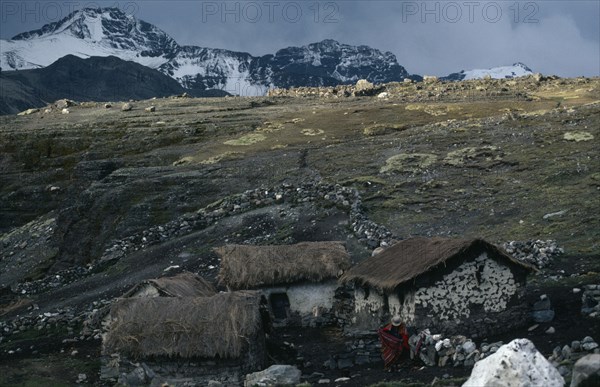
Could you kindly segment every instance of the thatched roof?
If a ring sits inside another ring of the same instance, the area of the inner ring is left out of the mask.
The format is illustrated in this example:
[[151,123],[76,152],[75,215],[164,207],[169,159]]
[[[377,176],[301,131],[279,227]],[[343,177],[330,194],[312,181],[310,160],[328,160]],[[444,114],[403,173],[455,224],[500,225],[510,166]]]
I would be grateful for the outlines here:
[[160,296],[167,297],[206,297],[214,295],[217,292],[213,285],[204,279],[197,275],[189,272],[185,272],[172,277],[162,277],[162,278],[146,280],[134,287],[123,295],[123,297],[131,297],[142,287],[146,285],[150,285],[157,289]]
[[111,322],[103,343],[103,354],[117,353],[134,358],[142,358],[154,356],[162,356],[188,358],[196,357],[209,358],[238,358],[248,346],[248,342],[262,329],[259,310],[260,295],[256,292],[244,291],[217,294],[211,297],[187,297],[183,298],[167,297],[118,299],[112,306],[110,314]]
[[527,270],[534,270],[532,267],[515,259],[499,248],[481,239],[456,239],[436,237],[432,238],[417,237],[401,241],[380,253],[361,262],[346,272],[339,280],[344,283],[353,283],[373,287],[382,291],[392,291],[400,285],[455,259],[474,257],[475,254],[485,251],[508,264],[515,265]]
[[247,289],[265,286],[288,284],[302,281],[319,282],[326,279],[335,278],[342,272],[350,266],[349,256],[342,242],[329,241],[327,242],[304,242],[293,245],[278,245],[262,246],[240,245],[228,245],[214,249],[221,256],[221,266],[219,274],[219,281],[233,289]]

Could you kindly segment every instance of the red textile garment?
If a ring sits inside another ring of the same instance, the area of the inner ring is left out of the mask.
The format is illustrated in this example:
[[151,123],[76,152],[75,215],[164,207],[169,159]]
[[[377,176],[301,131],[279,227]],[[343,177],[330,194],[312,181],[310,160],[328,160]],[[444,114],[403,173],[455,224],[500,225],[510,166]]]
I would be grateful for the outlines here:
[[402,355],[404,349],[409,349],[408,340],[408,336],[405,330],[401,331],[401,337],[396,336],[389,331],[393,325],[389,324],[378,330],[378,334],[382,347],[382,357],[384,361],[384,366],[386,369],[398,362]]

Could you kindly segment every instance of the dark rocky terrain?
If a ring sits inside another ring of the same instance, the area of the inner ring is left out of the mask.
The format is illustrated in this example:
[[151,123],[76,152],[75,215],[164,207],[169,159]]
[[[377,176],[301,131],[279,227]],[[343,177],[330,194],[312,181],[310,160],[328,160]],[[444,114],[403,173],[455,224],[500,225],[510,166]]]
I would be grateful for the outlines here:
[[[559,79],[534,76],[521,79],[387,84],[379,89],[358,91],[349,86],[283,91],[267,97],[202,99],[171,97],[135,101],[130,112],[114,101],[88,102],[69,107],[69,115],[54,106],[27,114],[0,117],[0,323],[0,385],[34,385],[53,381],[72,386],[83,373],[87,382],[98,383],[99,332],[87,331],[82,323],[88,315],[141,280],[188,269],[212,280],[220,263],[211,248],[227,243],[279,244],[311,240],[344,240],[355,262],[367,257],[380,243],[416,235],[482,237],[493,243],[554,239],[565,252],[530,279],[530,303],[547,293],[556,309],[556,319],[528,333],[527,327],[497,340],[528,336],[547,357],[554,347],[590,336],[600,340],[598,320],[580,315],[581,295],[572,292],[573,287],[600,283],[599,209],[600,162],[597,150],[600,127],[600,79]],[[323,371],[327,345],[339,345],[334,332],[321,339],[308,331],[290,339],[315,357],[305,372],[323,372],[329,378],[352,376],[346,385],[367,385],[388,379],[430,384],[434,378],[468,376],[468,369],[409,367],[393,376],[373,367],[346,371]],[[557,330],[554,335],[543,333],[551,325]]]

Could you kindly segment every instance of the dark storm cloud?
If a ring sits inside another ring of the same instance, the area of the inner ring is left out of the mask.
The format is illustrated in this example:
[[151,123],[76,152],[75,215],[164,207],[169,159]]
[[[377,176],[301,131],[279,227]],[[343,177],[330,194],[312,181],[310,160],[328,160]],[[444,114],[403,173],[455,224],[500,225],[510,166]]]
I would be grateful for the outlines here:
[[[301,1],[281,0],[249,1],[142,1],[134,2],[117,0],[89,2],[57,2],[65,14],[69,8],[87,5],[116,6],[160,27],[180,43],[250,52],[255,55],[273,53],[278,49],[293,45],[302,45],[328,38],[355,45],[364,44],[396,54],[400,63],[413,73],[443,75],[463,69],[494,67],[520,61],[539,72],[564,76],[600,76],[600,3],[596,1],[426,1]],[[3,2],[1,36],[6,39],[17,33],[41,26],[50,19],[51,6],[43,15],[43,6],[52,2]],[[25,17],[12,9],[29,7]],[[40,9],[41,21],[34,18],[36,3]]]

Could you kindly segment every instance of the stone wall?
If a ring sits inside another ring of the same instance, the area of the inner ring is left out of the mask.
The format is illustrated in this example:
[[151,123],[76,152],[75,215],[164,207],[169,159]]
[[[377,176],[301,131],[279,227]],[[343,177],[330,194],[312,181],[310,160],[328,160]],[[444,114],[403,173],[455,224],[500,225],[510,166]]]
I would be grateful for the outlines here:
[[514,272],[512,268],[499,262],[484,253],[475,258],[438,272],[416,280],[417,286],[402,287],[396,292],[384,295],[374,289],[357,288],[352,290],[352,296],[348,298],[348,291],[338,293],[338,300],[347,304],[336,307],[336,311],[340,324],[350,331],[373,330],[389,321],[390,316],[397,314],[409,325],[418,330],[429,329],[448,334],[470,333],[473,338],[482,337],[491,332],[498,333],[509,330],[526,323],[528,310],[523,300],[525,277],[523,273]]
[[100,379],[106,383],[116,383],[127,386],[142,385],[191,385],[206,386],[211,381],[219,381],[226,387],[241,385],[246,374],[265,368],[267,358],[265,338],[262,332],[254,337],[248,338],[248,346],[242,356],[236,359],[203,358],[185,359],[158,357],[139,359],[131,359],[117,353],[101,356],[101,370]]

